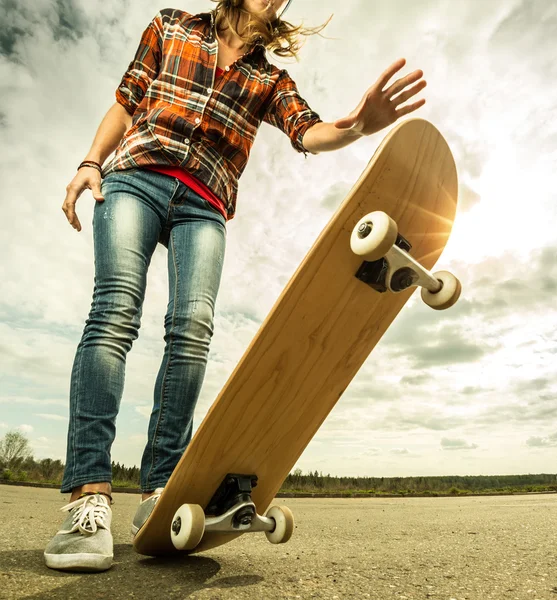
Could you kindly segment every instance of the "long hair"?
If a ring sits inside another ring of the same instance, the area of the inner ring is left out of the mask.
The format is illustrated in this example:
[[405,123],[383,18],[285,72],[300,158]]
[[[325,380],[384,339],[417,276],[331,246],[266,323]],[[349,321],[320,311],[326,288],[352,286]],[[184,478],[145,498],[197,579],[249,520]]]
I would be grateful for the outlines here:
[[[303,44],[300,40],[301,35],[308,37],[315,34],[321,35],[320,33],[330,21],[333,15],[321,26],[308,28],[301,26],[296,26],[279,17],[271,22],[266,21],[256,14],[252,14],[243,7],[244,0],[210,0],[217,3],[216,12],[216,23],[217,33],[229,28],[235,34],[249,47],[259,41],[263,43],[268,51],[277,56],[286,57],[293,57],[299,62],[298,53]],[[238,31],[239,20],[242,13],[247,15],[248,19],[242,31]]]

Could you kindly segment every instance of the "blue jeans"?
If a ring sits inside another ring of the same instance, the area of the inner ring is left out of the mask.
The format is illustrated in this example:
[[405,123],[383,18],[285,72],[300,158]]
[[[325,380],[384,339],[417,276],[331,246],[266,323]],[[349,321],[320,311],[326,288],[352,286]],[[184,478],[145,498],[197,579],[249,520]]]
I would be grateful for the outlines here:
[[103,202],[96,202],[93,217],[95,275],[92,305],[74,360],[71,376],[69,421],[66,462],[61,492],[69,492],[75,487],[88,483],[112,481],[111,448],[115,435],[115,423],[124,387],[126,356],[138,334],[146,286],[147,270],[158,242],[168,248],[169,299],[165,322],[165,350],[154,388],[154,403],[148,427],[148,440],[141,460],[140,479],[142,492],[148,492],[164,486],[192,437],[193,414],[204,378],[213,326],[214,308],[220,282],[226,242],[226,222],[223,216],[204,199],[176,178],[145,169],[137,168],[110,174],[102,181]]

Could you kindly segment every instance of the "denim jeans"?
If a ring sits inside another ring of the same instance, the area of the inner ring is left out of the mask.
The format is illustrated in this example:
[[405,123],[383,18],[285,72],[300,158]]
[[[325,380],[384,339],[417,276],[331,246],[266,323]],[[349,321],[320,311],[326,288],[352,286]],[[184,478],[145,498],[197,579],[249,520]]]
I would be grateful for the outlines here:
[[66,462],[61,492],[65,493],[82,484],[112,481],[110,450],[115,436],[115,423],[124,387],[126,356],[138,334],[146,286],[147,270],[158,242],[168,249],[169,301],[164,322],[166,346],[154,388],[154,400],[148,428],[148,440],[141,460],[140,479],[142,491],[147,492],[164,486],[192,437],[193,415],[205,374],[210,342],[213,334],[214,308],[220,282],[226,242],[226,222],[223,216],[204,199],[176,178],[145,169],[135,169],[110,173],[102,182],[103,202],[96,202],[93,217],[95,274],[92,304],[76,353],[71,374],[69,421]]

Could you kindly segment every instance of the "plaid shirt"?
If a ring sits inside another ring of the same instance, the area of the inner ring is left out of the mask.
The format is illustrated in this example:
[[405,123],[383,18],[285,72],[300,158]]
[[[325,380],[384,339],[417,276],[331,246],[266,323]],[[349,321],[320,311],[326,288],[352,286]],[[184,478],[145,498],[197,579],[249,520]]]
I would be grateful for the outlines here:
[[113,158],[103,169],[103,177],[109,173],[153,164],[179,166],[200,180],[224,201],[229,219],[233,218],[236,207],[238,181],[246,165],[259,125],[264,121],[280,129],[290,138],[292,146],[307,158],[307,151],[302,144],[304,134],[310,127],[322,121],[299,94],[295,83],[284,69],[280,70],[266,60],[264,43],[258,42],[247,53],[224,71],[221,77],[215,79],[218,45],[215,35],[215,11],[194,15],[171,8],[159,11],[143,33],[138,49],[116,92],[116,99],[132,116],[132,125],[121,140]]

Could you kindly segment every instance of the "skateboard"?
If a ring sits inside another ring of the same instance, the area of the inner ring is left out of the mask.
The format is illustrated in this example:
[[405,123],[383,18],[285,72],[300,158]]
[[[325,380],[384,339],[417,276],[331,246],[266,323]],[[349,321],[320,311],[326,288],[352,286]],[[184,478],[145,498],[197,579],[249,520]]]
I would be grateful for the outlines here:
[[448,271],[430,272],[443,250],[451,231],[457,206],[457,175],[454,160],[446,141],[435,127],[424,119],[409,119],[395,126],[386,136],[357,181],[296,270],[205,417],[172,474],[147,521],[133,539],[135,551],[154,557],[178,552],[195,553],[209,550],[247,533],[264,532],[271,543],[286,543],[294,530],[294,518],[287,506],[270,506],[281,485],[316,432],[413,292],[420,286],[423,301],[437,311],[453,306],[462,291],[459,280]]

